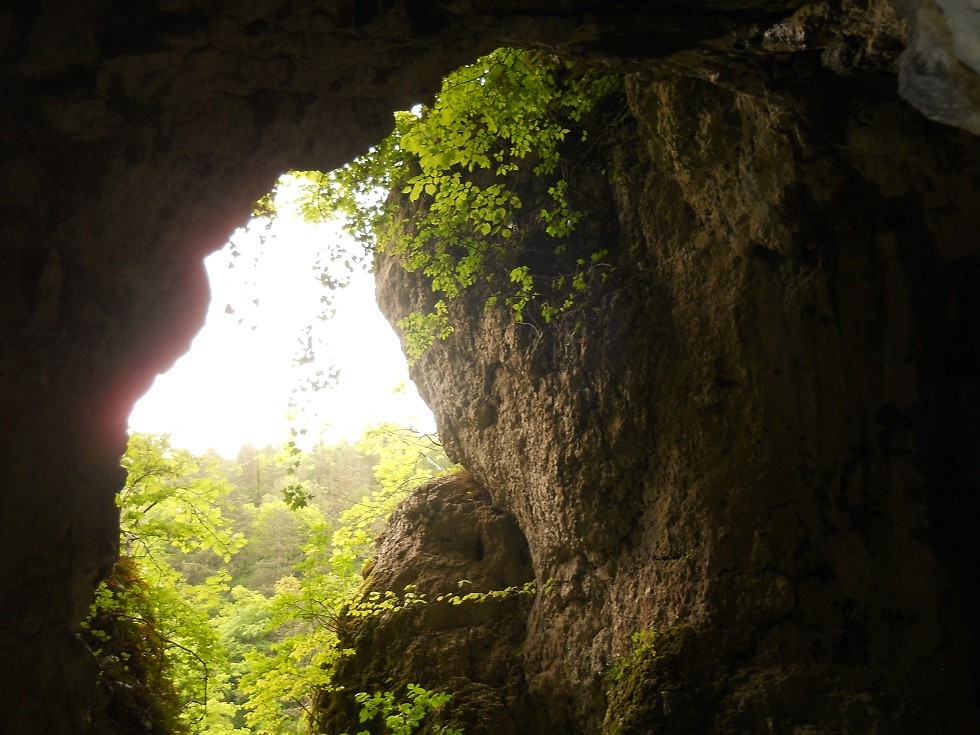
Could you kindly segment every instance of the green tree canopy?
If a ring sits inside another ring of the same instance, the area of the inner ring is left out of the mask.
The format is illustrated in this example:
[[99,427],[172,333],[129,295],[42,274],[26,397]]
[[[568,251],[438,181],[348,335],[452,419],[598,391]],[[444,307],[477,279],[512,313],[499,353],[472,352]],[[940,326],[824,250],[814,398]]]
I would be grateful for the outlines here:
[[[227,573],[218,572],[199,584],[190,584],[170,560],[189,552],[205,552],[226,562],[244,543],[243,535],[232,530],[220,506],[232,487],[216,470],[215,463],[171,446],[166,436],[134,434],[121,464],[127,471],[126,484],[117,497],[120,513],[122,559],[116,564],[112,576],[101,585],[81,634],[99,657],[119,732],[127,732],[125,722],[140,705],[157,713],[146,717],[167,731],[180,732],[207,725],[207,732],[228,731],[220,714],[227,683],[228,661],[220,638],[209,620],[227,586]],[[130,691],[140,691],[147,704],[130,700]]]

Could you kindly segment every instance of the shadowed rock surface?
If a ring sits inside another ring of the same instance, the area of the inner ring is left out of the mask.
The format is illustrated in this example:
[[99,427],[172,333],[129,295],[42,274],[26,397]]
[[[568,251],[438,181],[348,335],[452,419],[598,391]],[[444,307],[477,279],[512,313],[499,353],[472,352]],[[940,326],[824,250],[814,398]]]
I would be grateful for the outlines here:
[[[534,705],[552,727],[593,732],[607,715],[601,673],[629,650],[635,629],[656,628],[691,665],[639,662],[633,682],[650,715],[617,715],[626,731],[688,727],[745,732],[920,732],[976,730],[974,661],[977,488],[977,143],[965,133],[928,122],[899,98],[897,87],[928,116],[976,130],[976,30],[963,0],[902,4],[914,39],[900,62],[906,29],[890,5],[735,2],[350,2],[176,0],[51,2],[0,7],[0,395],[2,399],[0,509],[0,733],[89,733],[96,669],[71,632],[116,555],[118,467],[130,405],[187,347],[203,318],[208,295],[201,259],[246,220],[253,203],[286,168],[332,168],[362,151],[391,128],[390,112],[424,99],[448,70],[500,44],[541,45],[634,72],[627,90],[634,128],[603,153],[620,176],[581,182],[608,215],[592,226],[610,236],[621,274],[581,330],[534,334],[475,308],[455,340],[434,350],[415,370],[449,447],[522,529],[538,581],[554,578],[555,594],[538,598],[530,617],[522,667]],[[382,295],[392,315],[420,300],[422,286],[389,273]]]
[[[534,718],[522,671],[521,648],[524,644],[529,598],[517,592],[534,577],[526,542],[513,517],[493,502],[488,492],[464,473],[428,483],[417,489],[393,514],[378,545],[377,562],[367,578],[363,593],[393,591],[400,599],[407,590],[425,601],[376,616],[349,619],[340,646],[357,652],[340,663],[336,678],[347,690],[337,693],[324,693],[318,703],[318,718],[323,732],[341,732],[356,723],[359,709],[351,696],[357,692],[393,691],[403,700],[406,683],[453,694],[449,705],[425,722],[427,729],[441,724],[464,727],[470,735],[525,734]],[[446,597],[482,594],[482,599],[452,603]],[[512,593],[498,598],[486,594],[513,589]]]
[[[977,521],[978,296],[977,243],[980,149],[975,137],[932,125],[895,98],[887,76],[838,77],[812,59],[786,78],[778,68],[741,69],[734,80],[679,78],[655,67],[627,77],[626,118],[589,159],[569,164],[580,205],[593,211],[579,236],[582,247],[609,247],[616,272],[605,290],[550,327],[518,324],[473,302],[455,305],[458,329],[415,364],[412,375],[434,411],[447,449],[514,515],[527,538],[539,588],[549,579],[554,593],[536,597],[524,647],[524,669],[533,701],[547,712],[545,732],[670,733],[967,733],[976,729],[974,647],[969,625],[978,608],[970,581],[978,544],[955,528]],[[432,302],[428,283],[388,260],[379,270],[379,303],[393,321]],[[652,645],[634,653],[634,634]]]

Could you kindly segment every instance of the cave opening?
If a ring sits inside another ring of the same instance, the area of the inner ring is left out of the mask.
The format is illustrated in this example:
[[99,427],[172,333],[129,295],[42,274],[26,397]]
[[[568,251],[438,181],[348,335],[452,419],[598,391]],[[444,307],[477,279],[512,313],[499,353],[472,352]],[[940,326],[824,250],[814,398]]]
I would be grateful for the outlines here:
[[427,435],[434,431],[433,419],[409,377],[397,336],[375,304],[371,251],[355,241],[328,212],[311,219],[302,179],[284,174],[270,195],[275,210],[259,211],[221,249],[205,258],[212,298],[205,323],[186,354],[169,370],[157,378],[149,391],[137,403],[129,418],[131,432],[169,434],[173,443],[199,453],[211,450],[231,458],[244,446],[282,445],[294,438],[307,448],[318,442],[354,442],[368,429],[385,423],[414,428]]
[[[629,89],[638,135],[611,167],[628,164],[617,194],[634,215],[621,220],[624,275],[665,297],[648,303],[625,291],[583,344],[597,353],[621,335],[626,371],[604,382],[581,361],[536,351],[515,376],[499,369],[502,331],[474,310],[469,321],[477,369],[432,371],[426,392],[453,429],[454,448],[502,506],[516,513],[542,579],[553,580],[525,640],[517,623],[515,638],[529,668],[509,670],[504,694],[527,690],[529,706],[518,732],[598,732],[603,718],[600,670],[639,631],[679,614],[677,656],[641,661],[650,681],[624,693],[615,730],[747,731],[755,728],[972,732],[977,729],[974,588],[976,467],[975,299],[977,151],[975,139],[928,122],[899,99],[894,86],[927,116],[976,132],[976,75],[962,49],[975,28],[953,22],[950,7],[913,1],[899,18],[888,3],[859,3],[853,8],[698,9],[643,2],[597,11],[587,4],[443,3],[431,10],[395,0],[352,15],[299,3],[161,3],[153,11],[65,13],[58,1],[0,17],[6,110],[0,168],[4,182],[2,323],[4,555],[0,555],[0,731],[98,733],[91,655],[72,636],[97,581],[115,556],[117,467],[132,399],[195,331],[199,257],[246,218],[249,206],[286,167],[340,164],[386,133],[391,115],[465,57],[512,39],[628,65],[641,72]],[[634,525],[595,523],[611,510],[633,513],[630,477],[641,494]],[[413,658],[378,638],[390,661],[411,668]],[[923,295],[922,252],[936,262]],[[579,447],[614,448],[583,460]],[[248,470],[263,483],[270,476],[257,461]]]
[[[433,292],[454,300],[471,286],[490,309],[497,301],[493,289],[522,273],[517,294],[504,287],[499,305],[517,320],[552,319],[573,306],[573,295],[608,266],[592,251],[590,267],[583,260],[552,288],[559,304],[535,303],[541,288],[519,258],[532,259],[534,237],[563,238],[582,216],[567,198],[556,166],[565,137],[587,139],[579,118],[618,87],[612,76],[587,68],[575,75],[559,60],[503,48],[449,75],[431,115],[419,108],[396,114],[395,133],[335,173],[291,172],[256,204],[252,220],[206,261],[213,295],[206,324],[183,359],[151,389],[130,416],[131,439],[123,463],[128,478],[117,502],[121,509],[121,557],[101,586],[81,634],[100,663],[107,728],[123,729],[137,710],[150,711],[150,720],[196,731],[295,729],[315,714],[343,654],[340,629],[364,606],[370,615],[424,600],[407,589],[355,598],[381,525],[410,490],[450,469],[427,412],[409,382],[401,347],[373,303],[373,258],[416,271],[420,255]],[[433,340],[448,337],[444,302],[427,303],[398,323],[407,353],[417,359]],[[531,185],[534,218],[517,226],[518,194],[478,171],[492,168],[498,178],[513,173],[527,156],[534,175],[558,176],[546,193]],[[491,580],[463,596],[469,603],[486,595],[526,596],[534,576],[522,567],[520,575]],[[426,241],[388,197],[394,192],[406,193],[402,206],[422,198],[430,212],[419,219],[438,233]],[[436,702],[443,694],[410,690],[406,697]],[[289,410],[288,424],[269,416],[270,407]],[[508,249],[523,228],[533,235],[520,247]],[[343,213],[353,239],[331,220]]]
[[189,350],[138,402],[130,418],[130,441],[122,463],[128,477],[117,501],[121,516],[120,555],[81,628],[81,639],[95,653],[105,708],[98,715],[106,732],[127,732],[145,720],[168,732],[250,732],[297,727],[309,714],[311,691],[324,684],[336,651],[339,611],[362,582],[361,572],[384,520],[412,487],[449,470],[429,412],[410,380],[398,339],[375,304],[371,256],[333,223],[304,220],[297,176],[284,175],[260,212],[206,260],[212,295],[206,323]]
[[[129,420],[134,431],[123,464],[129,477],[121,495],[122,557],[97,596],[95,615],[83,624],[84,635],[102,663],[111,717],[117,725],[129,717],[129,692],[154,684],[155,721],[178,720],[194,730],[294,728],[304,718],[316,718],[317,697],[328,697],[331,673],[343,656],[340,630],[362,605],[371,615],[422,600],[407,588],[352,599],[381,523],[413,487],[450,469],[426,415],[422,431],[400,428],[390,419],[355,442],[351,438],[352,414],[370,402],[351,385],[374,373],[390,383],[408,383],[404,361],[387,328],[371,333],[371,261],[423,276],[420,302],[397,322],[407,353],[416,360],[452,332],[461,307],[477,303],[525,330],[583,315],[589,288],[597,292],[614,270],[587,225],[577,228],[587,208],[581,193],[566,194],[567,168],[558,162],[609,144],[608,132],[594,145],[591,137],[619,100],[622,82],[602,67],[575,65],[552,56],[502,48],[452,73],[430,108],[396,113],[394,133],[351,163],[334,173],[295,172],[281,178],[272,194],[259,200],[253,221],[207,262],[213,291],[208,323],[183,361],[139,404]],[[534,574],[522,563],[461,596],[440,591],[439,602],[493,600],[529,594]],[[289,429],[261,414],[262,396],[284,382],[268,358],[285,347],[292,367]],[[138,681],[114,668],[117,659],[147,659],[168,673]],[[278,431],[281,449],[256,449],[255,430]],[[463,482],[459,486],[472,513],[490,501]],[[357,242],[321,220],[343,212]],[[476,564],[495,563],[478,535]],[[228,331],[244,334],[251,352],[238,352]],[[155,436],[168,413],[177,420],[169,436]],[[213,400],[217,385],[229,392],[229,406]],[[195,443],[205,457],[188,452],[178,443]],[[408,695],[434,702],[440,694]],[[454,581],[472,584],[470,570]],[[367,348],[385,340],[390,351]],[[480,421],[493,423],[492,406]]]

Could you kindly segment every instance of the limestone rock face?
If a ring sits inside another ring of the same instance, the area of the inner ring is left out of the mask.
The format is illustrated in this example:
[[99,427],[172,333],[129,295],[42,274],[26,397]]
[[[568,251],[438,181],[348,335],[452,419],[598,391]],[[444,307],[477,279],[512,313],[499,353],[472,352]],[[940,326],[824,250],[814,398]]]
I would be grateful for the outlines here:
[[[524,668],[534,707],[546,713],[548,732],[606,733],[897,733],[970,732],[980,726],[975,701],[975,652],[970,626],[978,608],[972,568],[978,545],[964,530],[977,522],[978,370],[980,146],[975,137],[928,123],[896,98],[886,75],[839,76],[813,58],[794,67],[794,78],[747,67],[711,79],[679,78],[653,66],[627,79],[629,124],[605,146],[601,161],[568,168],[579,172],[571,184],[600,214],[588,236],[612,251],[618,275],[574,315],[540,330],[466,303],[456,305],[457,332],[431,348],[412,370],[422,394],[434,409],[445,446],[516,518],[527,539],[539,588],[550,579],[551,594],[536,597],[524,647]],[[389,261],[379,269],[378,301],[392,320],[429,304],[428,284]]]
[[[841,681],[834,707],[898,711],[873,697],[888,686],[872,676],[863,695],[829,639],[866,640],[869,672],[892,643],[919,652],[900,656],[891,676],[913,676],[943,637],[959,646],[958,607],[937,623],[936,596],[969,578],[975,477],[976,335],[968,330],[976,306],[974,142],[931,125],[894,98],[891,65],[903,42],[901,26],[886,3],[683,2],[327,0],[160,0],[154,3],[51,0],[0,7],[0,458],[0,733],[81,733],[89,731],[95,669],[71,633],[117,551],[116,492],[127,418],[134,399],[186,349],[204,314],[208,295],[201,259],[247,219],[253,202],[288,168],[329,169],[361,152],[390,129],[390,113],[426,98],[446,71],[499,44],[532,44],[627,67],[670,56],[670,63],[630,92],[641,132],[617,165],[632,184],[608,195],[625,286],[602,296],[605,317],[575,333],[538,337],[480,316],[436,362],[471,361],[469,378],[418,373],[451,447],[523,529],[538,579],[555,578],[558,592],[531,615],[525,666],[553,721],[595,726],[606,703],[596,675],[625,649],[634,627],[684,625],[723,635],[717,661],[757,683],[710,690],[729,703],[711,710],[757,717],[806,688],[797,674],[768,666],[773,651],[801,646]],[[922,31],[912,60],[949,48],[970,80],[969,28],[955,23],[947,1],[940,4],[952,36]],[[963,686],[950,648],[937,656],[918,693],[960,701]],[[883,602],[908,579],[929,581],[914,610],[906,598]]]
[[669,14],[652,1],[596,10],[592,2],[465,2],[260,0],[248,3],[178,0],[143,3],[55,0],[42,3],[5,4],[0,10],[0,341],[0,452],[5,464],[0,486],[0,662],[0,732],[81,732],[87,730],[94,672],[84,651],[78,651],[70,629],[84,616],[96,583],[117,555],[117,512],[112,498],[123,482],[118,460],[124,450],[126,419],[134,401],[188,346],[205,313],[208,293],[201,260],[247,220],[253,204],[285,169],[333,168],[364,150],[390,130],[392,110],[405,109],[429,95],[447,71],[498,45],[521,42],[578,49],[614,46],[626,36],[674,50],[719,32],[729,23],[719,10],[692,24],[659,22]]
[[[473,735],[522,734],[532,720],[519,650],[524,642],[529,604],[527,596],[517,591],[535,578],[525,540],[512,515],[492,503],[489,493],[465,473],[425,484],[395,511],[379,543],[376,563],[367,579],[363,595],[392,591],[401,599],[406,588],[424,602],[375,616],[350,619],[340,644],[357,652],[342,662],[336,678],[347,690],[339,693],[324,693],[317,707],[321,732],[342,732],[358,720],[351,694],[359,692],[393,691],[404,700],[406,683],[452,694],[439,723],[430,717],[426,727],[462,725]],[[462,599],[466,594],[482,596],[468,601]],[[513,590],[497,598],[489,593]]]

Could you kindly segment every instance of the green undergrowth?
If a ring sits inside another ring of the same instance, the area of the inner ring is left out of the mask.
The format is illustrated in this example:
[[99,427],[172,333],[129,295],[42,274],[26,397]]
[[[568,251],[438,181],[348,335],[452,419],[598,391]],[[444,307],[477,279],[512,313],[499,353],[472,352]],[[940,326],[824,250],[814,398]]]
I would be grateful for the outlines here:
[[[318,688],[329,685],[335,664],[348,653],[339,646],[338,624],[363,581],[360,573],[371,554],[378,530],[394,506],[417,485],[447,471],[451,466],[432,439],[389,426],[370,431],[357,445],[319,446],[307,451],[243,450],[237,462],[195,455],[171,446],[166,437],[134,434],[122,463],[127,471],[126,486],[119,495],[123,557],[99,589],[79,637],[92,650],[100,667],[100,691],[104,703],[95,717],[100,735],[142,732],[164,735],[292,735],[309,732],[310,707]],[[300,487],[306,499],[303,505],[284,501],[285,489]]]
[[[373,723],[385,735],[411,735],[416,732],[430,713],[442,707],[453,697],[449,693],[428,690],[416,684],[407,684],[404,699],[397,699],[392,691],[376,692],[369,694],[365,692],[356,693],[354,699],[360,705],[359,716],[360,723]],[[463,735],[463,729],[437,726],[432,731],[432,735]],[[359,730],[355,735],[372,735],[371,730]]]

